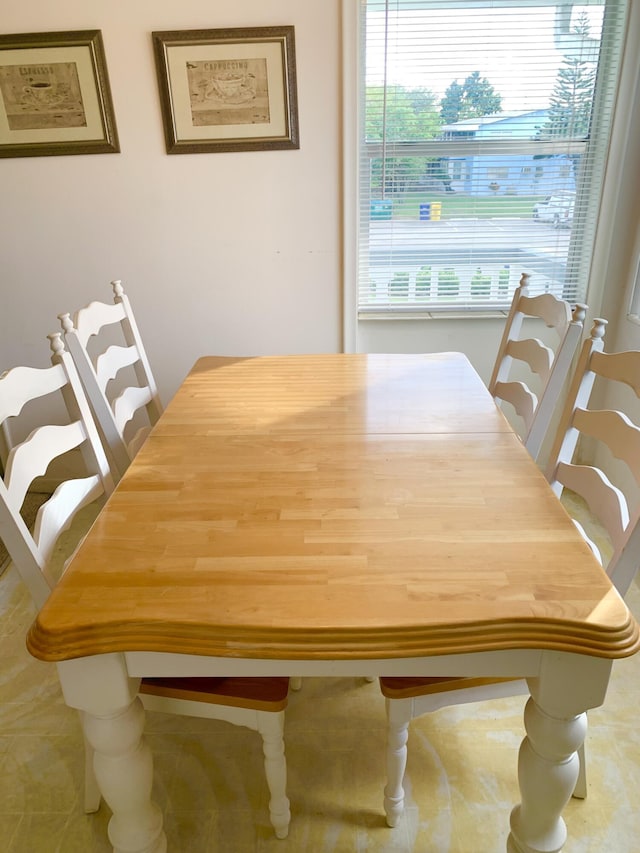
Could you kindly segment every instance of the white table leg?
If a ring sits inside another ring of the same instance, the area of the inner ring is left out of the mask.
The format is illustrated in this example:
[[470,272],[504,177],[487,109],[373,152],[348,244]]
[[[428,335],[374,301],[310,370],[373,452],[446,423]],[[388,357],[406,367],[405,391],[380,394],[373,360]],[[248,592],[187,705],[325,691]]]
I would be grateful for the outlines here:
[[81,711],[85,738],[93,752],[93,765],[100,792],[113,812],[109,825],[109,838],[116,853],[166,853],[167,843],[163,830],[161,810],[151,799],[153,768],[151,752],[143,737],[144,709],[138,697],[139,679],[129,678],[123,655],[111,654],[65,661],[57,665],[66,704]]
[[554,719],[548,715],[530,697],[525,708],[525,726],[527,734],[520,748],[518,770],[522,800],[522,804],[514,809],[511,816],[511,844],[507,850],[519,853],[558,853],[564,845],[567,834],[566,827],[561,815],[574,790],[579,770],[579,759],[576,751],[584,741],[587,727],[587,714],[583,713],[568,720]]
[[150,800],[153,777],[153,765],[151,751],[143,738],[144,722],[144,710],[140,699],[136,697],[129,706],[112,714],[99,716],[87,713],[83,714],[84,735],[94,751],[93,760],[96,779],[102,795],[114,814],[109,821],[108,834],[115,853],[166,853],[166,839],[162,830],[162,815],[158,806]]
[[520,748],[518,770],[522,803],[513,810],[511,817],[511,831],[507,844],[507,853],[560,853],[566,840],[567,830],[561,814],[573,792],[579,772],[578,750],[583,743],[587,728],[586,710],[602,704],[606,692],[612,661],[549,652],[545,657],[540,678],[529,680],[531,695],[525,708],[525,726],[527,734]]

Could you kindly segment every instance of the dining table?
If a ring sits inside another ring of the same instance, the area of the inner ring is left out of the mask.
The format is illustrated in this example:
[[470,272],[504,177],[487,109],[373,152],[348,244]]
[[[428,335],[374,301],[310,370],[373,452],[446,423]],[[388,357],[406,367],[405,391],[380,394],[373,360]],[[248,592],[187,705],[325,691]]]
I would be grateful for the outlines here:
[[27,647],[36,658],[56,663],[66,704],[80,711],[99,780],[108,778],[109,836],[115,851],[158,853],[167,849],[161,810],[151,799],[152,757],[144,738],[144,715],[138,693],[141,677],[270,676],[474,676],[526,678],[530,695],[524,711],[525,735],[516,761],[521,800],[510,813],[509,853],[557,853],[568,835],[562,814],[577,778],[576,754],[586,734],[586,712],[604,702],[613,661],[638,652],[640,635],[636,621],[465,355],[446,352],[413,354],[310,354],[245,357],[205,356],[197,360],[96,519],[28,633]]

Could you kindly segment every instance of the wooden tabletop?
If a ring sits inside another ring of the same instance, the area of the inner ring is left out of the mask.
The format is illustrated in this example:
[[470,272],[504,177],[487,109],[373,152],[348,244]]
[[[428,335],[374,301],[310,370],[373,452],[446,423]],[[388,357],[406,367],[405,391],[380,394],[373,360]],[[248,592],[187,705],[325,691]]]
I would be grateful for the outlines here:
[[387,658],[507,649],[556,649],[613,659],[634,653],[640,645],[638,626],[464,355],[449,353],[433,355],[336,355],[199,359],[127,472],[30,631],[27,646],[38,659],[58,660],[115,651],[149,651],[252,658],[301,659]]

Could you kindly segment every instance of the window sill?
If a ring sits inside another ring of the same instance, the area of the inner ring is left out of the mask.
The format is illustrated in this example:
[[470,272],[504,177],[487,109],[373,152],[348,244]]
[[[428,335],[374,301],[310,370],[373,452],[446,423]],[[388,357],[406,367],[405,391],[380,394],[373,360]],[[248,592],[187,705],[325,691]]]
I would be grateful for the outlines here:
[[427,320],[471,320],[504,319],[509,313],[505,310],[477,311],[452,311],[422,312],[418,311],[410,312],[396,312],[392,311],[378,312],[368,312],[362,309],[358,314],[358,321],[395,321],[400,320],[404,321]]

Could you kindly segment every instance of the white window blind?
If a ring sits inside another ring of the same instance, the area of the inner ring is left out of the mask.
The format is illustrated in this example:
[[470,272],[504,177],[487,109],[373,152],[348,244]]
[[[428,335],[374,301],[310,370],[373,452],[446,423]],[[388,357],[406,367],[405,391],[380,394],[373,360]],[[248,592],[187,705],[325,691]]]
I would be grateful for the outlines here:
[[358,314],[505,309],[522,272],[529,272],[532,292],[550,291],[573,302],[585,297],[615,99],[626,10],[625,0],[584,0],[579,4],[560,0],[361,0],[358,300]]

